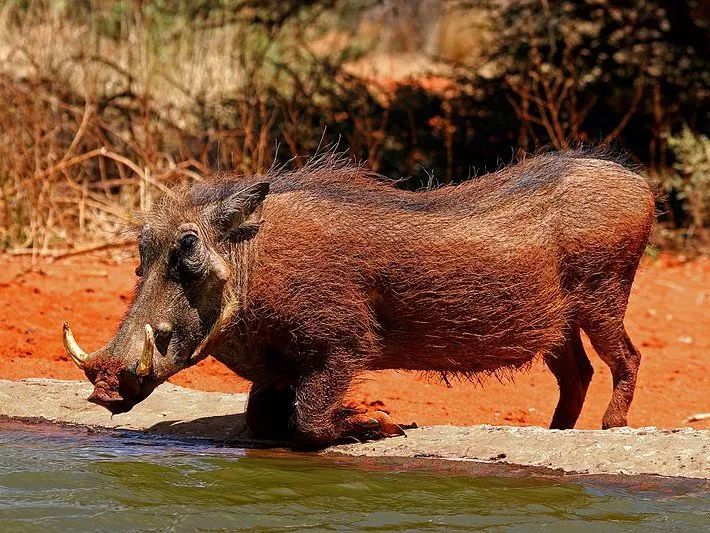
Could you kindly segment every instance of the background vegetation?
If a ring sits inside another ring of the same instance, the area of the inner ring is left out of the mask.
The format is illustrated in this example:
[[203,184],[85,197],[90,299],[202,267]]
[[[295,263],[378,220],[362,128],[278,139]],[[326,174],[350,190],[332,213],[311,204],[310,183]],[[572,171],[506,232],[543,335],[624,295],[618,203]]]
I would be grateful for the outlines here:
[[276,161],[297,165],[320,147],[336,144],[391,178],[409,177],[399,185],[414,188],[430,183],[459,181],[544,147],[564,148],[581,143],[614,145],[629,153],[667,193],[659,201],[664,229],[657,242],[701,247],[710,225],[710,54],[709,39],[710,7],[699,0],[521,0],[351,0],[296,1],[284,0],[6,0],[0,4],[0,247],[15,253],[50,254],[107,238],[172,183],[196,179],[213,168],[262,173]]

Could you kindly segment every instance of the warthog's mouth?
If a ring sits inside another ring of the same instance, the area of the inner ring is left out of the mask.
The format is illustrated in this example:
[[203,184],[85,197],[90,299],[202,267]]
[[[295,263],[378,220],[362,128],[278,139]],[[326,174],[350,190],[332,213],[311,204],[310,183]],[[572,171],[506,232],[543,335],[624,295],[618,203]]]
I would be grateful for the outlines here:
[[128,412],[136,405],[136,403],[121,399],[111,399],[107,400],[93,392],[87,399],[88,401],[104,407],[113,414],[118,414]]
[[140,400],[134,399],[130,400],[123,397],[120,392],[110,389],[108,385],[105,381],[96,381],[94,390],[87,399],[90,402],[104,407],[113,414],[117,414],[130,411]]
[[87,399],[90,402],[104,407],[113,414],[118,414],[128,412],[135,406],[147,398],[160,383],[159,381],[151,380],[145,380],[139,382],[129,374],[123,373],[118,380],[120,384],[118,388],[109,386],[104,380],[95,381],[95,386],[93,391]]

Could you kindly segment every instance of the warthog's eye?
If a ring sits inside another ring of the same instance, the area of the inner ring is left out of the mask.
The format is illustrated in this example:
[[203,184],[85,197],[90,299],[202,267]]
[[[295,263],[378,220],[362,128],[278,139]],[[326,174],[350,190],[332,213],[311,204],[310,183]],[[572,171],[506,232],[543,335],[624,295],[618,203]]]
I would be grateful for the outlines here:
[[143,268],[142,264],[140,264],[136,267],[135,271],[135,275],[139,277],[142,277],[143,275]]
[[180,237],[179,242],[181,250],[186,253],[189,253],[194,250],[196,243],[197,245],[198,238],[196,234],[191,232],[185,234]]
[[206,254],[197,234],[191,230],[183,233],[178,237],[170,253],[169,262],[169,275],[173,280],[182,282],[186,281],[190,281],[200,277],[205,273],[207,267]]

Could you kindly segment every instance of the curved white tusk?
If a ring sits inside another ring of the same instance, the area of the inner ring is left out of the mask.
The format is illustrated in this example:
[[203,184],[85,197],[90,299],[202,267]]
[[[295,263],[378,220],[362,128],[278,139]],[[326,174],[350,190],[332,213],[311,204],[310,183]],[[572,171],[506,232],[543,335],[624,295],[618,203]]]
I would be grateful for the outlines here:
[[63,322],[63,342],[66,352],[80,369],[84,369],[84,364],[87,359],[90,356],[79,347],[67,322]]
[[140,360],[136,368],[136,374],[141,377],[149,375],[152,369],[153,359],[155,348],[154,334],[152,328],[149,324],[145,324],[145,339],[143,352]]

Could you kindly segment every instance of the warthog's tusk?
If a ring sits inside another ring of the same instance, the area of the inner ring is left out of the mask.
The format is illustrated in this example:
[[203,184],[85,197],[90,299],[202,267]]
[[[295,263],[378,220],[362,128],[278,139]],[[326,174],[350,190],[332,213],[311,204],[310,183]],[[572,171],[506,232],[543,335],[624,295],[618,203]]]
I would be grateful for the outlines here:
[[155,348],[154,334],[152,328],[149,324],[145,324],[145,339],[143,352],[140,360],[136,368],[136,375],[143,377],[149,375],[152,369],[153,359]]
[[88,359],[89,355],[80,348],[75,339],[68,323],[64,321],[63,326],[63,341],[66,352],[80,369],[84,369],[84,362]]

